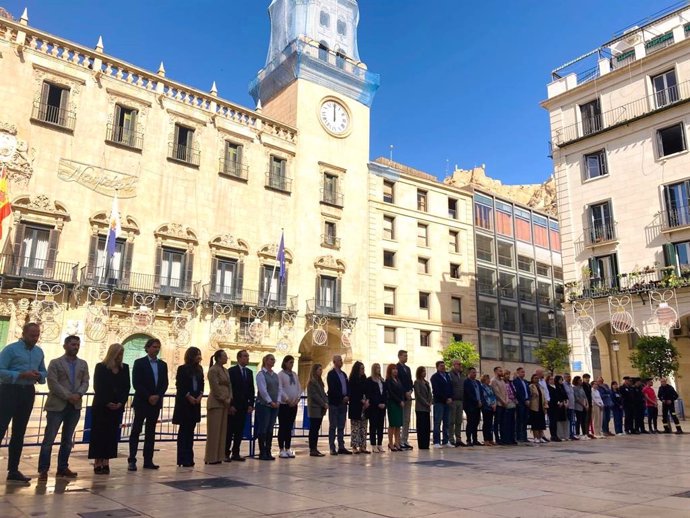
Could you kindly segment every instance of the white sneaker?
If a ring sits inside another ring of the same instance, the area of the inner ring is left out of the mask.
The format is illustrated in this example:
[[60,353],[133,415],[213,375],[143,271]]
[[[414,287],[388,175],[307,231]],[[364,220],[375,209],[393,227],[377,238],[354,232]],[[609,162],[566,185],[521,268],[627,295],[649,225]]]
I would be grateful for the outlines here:
[[287,454],[288,458],[295,458],[295,452],[292,450],[287,450]]
[[440,449],[444,446],[441,446],[439,443],[435,443],[433,446],[434,449]]
[[544,438],[542,438],[538,441],[541,443],[547,443],[550,441],[548,441]]
[[281,450],[279,454],[279,458],[289,458],[289,456],[287,450]]

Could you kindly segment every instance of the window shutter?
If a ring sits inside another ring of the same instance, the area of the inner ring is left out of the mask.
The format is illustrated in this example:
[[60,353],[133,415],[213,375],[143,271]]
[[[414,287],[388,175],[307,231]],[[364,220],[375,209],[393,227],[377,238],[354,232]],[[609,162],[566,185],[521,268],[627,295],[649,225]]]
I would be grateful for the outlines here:
[[193,272],[194,256],[193,251],[188,251],[185,255],[185,266],[184,281],[181,286],[184,292],[189,294],[193,294]]
[[665,261],[665,265],[674,267],[677,274],[677,259],[675,245],[672,243],[667,243],[663,245],[663,249]]
[[[335,288],[334,309],[337,314],[341,313],[342,293],[342,279],[337,277]],[[349,316],[348,314],[344,316]]]
[[86,269],[86,280],[91,281],[95,279],[98,272],[96,272],[97,265],[98,259],[98,235],[91,236],[89,246],[88,261]]
[[315,292],[316,306],[317,308],[321,306],[322,301],[321,300],[321,292],[320,288],[321,284],[321,276],[317,275],[315,279]]
[[285,307],[287,303],[287,296],[288,276],[288,272],[286,267],[285,275],[283,283],[279,283],[279,299],[281,307]]
[[664,151],[662,133],[658,130],[657,129],[656,136],[657,137],[658,155],[659,157],[663,157],[665,155]]
[[159,290],[161,285],[162,265],[163,255],[163,251],[162,247],[158,246],[155,253],[154,286],[154,290]]
[[222,290],[216,290],[217,278],[218,261],[217,257],[212,257],[211,265],[210,280],[210,287],[208,293],[211,294],[211,293],[215,294],[222,293]]
[[598,260],[595,258],[590,258],[589,261],[589,267],[591,271],[590,277],[594,278],[598,278],[600,277],[599,264]]
[[237,146],[236,153],[236,161],[238,165],[241,165],[242,164],[243,156],[243,146]]
[[236,273],[236,277],[234,285],[235,285],[235,299],[239,302],[243,301],[243,292],[244,270],[244,263],[241,259],[237,264]]
[[127,289],[129,286],[133,256],[133,242],[126,241],[124,245],[124,257],[122,265],[122,269],[121,282],[123,289]]
[[60,104],[60,110],[59,114],[58,123],[62,126],[67,126],[67,118],[68,114],[67,113],[68,107],[69,93],[69,89],[61,89]]
[[22,223],[18,223],[16,227],[15,238],[13,250],[13,256],[10,262],[12,264],[8,267],[13,271],[15,275],[19,275],[21,272],[21,265],[23,264],[22,251],[23,243],[26,227],[26,225]]
[[112,136],[112,140],[118,142],[122,140],[122,110],[120,105],[116,104],[115,107],[114,114],[113,129]]
[[41,97],[39,109],[39,119],[43,120],[47,120],[48,106],[48,101],[50,89],[50,84],[46,82],[43,82],[42,87],[41,93]]
[[266,282],[266,271],[267,267],[265,265],[261,265],[260,270],[260,274],[259,297],[259,303],[260,307],[263,303],[264,299],[264,290]]
[[49,235],[48,251],[46,263],[45,274],[47,278],[53,277],[55,273],[55,266],[60,233],[60,230],[55,229],[51,229]]

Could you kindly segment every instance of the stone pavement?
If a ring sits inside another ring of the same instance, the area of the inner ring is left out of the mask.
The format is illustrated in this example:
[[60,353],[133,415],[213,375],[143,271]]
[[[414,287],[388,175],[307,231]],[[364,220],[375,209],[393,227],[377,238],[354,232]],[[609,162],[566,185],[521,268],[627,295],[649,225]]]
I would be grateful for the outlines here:
[[[265,462],[249,459],[245,462],[210,466],[203,465],[203,443],[196,446],[197,464],[196,468],[175,468],[175,443],[161,443],[155,459],[161,466],[160,471],[127,472],[124,457],[111,462],[111,476],[94,476],[83,445],[76,448],[70,468],[81,473],[77,481],[56,480],[52,472],[47,484],[34,481],[28,487],[0,482],[0,517],[62,517],[105,518],[184,516],[250,517],[266,515],[292,517],[401,517],[432,516],[436,518],[489,517],[640,517],[661,516],[665,518],[690,517],[690,434],[681,436],[671,435],[634,436],[556,444],[505,447],[483,447],[315,458],[308,457],[304,438],[296,439],[297,458]],[[28,448],[20,468],[27,474],[35,474],[38,448]],[[6,459],[0,462],[4,470]]]

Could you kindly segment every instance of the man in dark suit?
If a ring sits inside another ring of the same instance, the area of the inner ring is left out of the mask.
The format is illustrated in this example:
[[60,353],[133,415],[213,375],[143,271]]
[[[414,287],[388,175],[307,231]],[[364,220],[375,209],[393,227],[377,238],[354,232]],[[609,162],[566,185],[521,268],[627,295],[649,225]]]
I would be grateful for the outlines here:
[[412,403],[413,383],[411,369],[406,365],[408,360],[408,353],[404,350],[399,350],[398,355],[399,361],[396,366],[398,373],[398,378],[405,392],[405,397],[403,409],[403,424],[401,432],[401,447],[405,450],[412,450],[413,448],[408,442]]
[[[344,430],[346,422],[349,399],[349,391],[348,378],[342,370],[343,361],[341,355],[334,355],[333,360],[334,368],[328,372],[327,378],[329,415],[329,443],[331,455],[346,454],[352,454],[351,451],[345,448],[344,435]],[[335,445],[336,431],[337,429],[338,445],[337,451]]]
[[137,471],[136,458],[140,435],[145,421],[145,435],[143,455],[144,459],[144,469],[156,469],[160,467],[153,463],[154,443],[156,426],[163,403],[163,398],[168,388],[168,371],[167,364],[158,358],[161,346],[161,342],[157,339],[149,339],[144,346],[146,356],[138,359],[134,362],[132,370],[132,382],[135,392],[132,405],[134,416],[129,441],[128,471]]
[[237,353],[237,364],[228,370],[231,384],[233,397],[230,409],[236,410],[228,415],[228,423],[226,441],[225,462],[238,461],[246,461],[240,454],[240,447],[247,416],[253,412],[254,400],[254,386],[253,373],[247,366],[249,362],[249,354],[246,350],[242,350]]
[[529,412],[529,403],[530,397],[529,386],[525,379],[525,371],[523,367],[519,367],[516,371],[516,375],[513,380],[513,385],[517,401],[516,412],[516,438],[518,442],[526,443],[528,438],[527,435],[527,428]]
[[[436,366],[437,372],[431,376],[431,381],[433,397],[433,447],[436,448],[448,447],[450,418],[450,411],[452,403],[452,385],[451,380],[447,372],[443,361],[437,361]],[[441,443],[441,423],[443,423],[443,438]]]
[[468,376],[464,381],[463,406],[467,419],[466,430],[465,428],[467,446],[479,446],[483,444],[478,441],[478,428],[480,421],[482,404],[481,399],[481,391],[480,382],[476,379],[477,373],[476,368],[469,368]]

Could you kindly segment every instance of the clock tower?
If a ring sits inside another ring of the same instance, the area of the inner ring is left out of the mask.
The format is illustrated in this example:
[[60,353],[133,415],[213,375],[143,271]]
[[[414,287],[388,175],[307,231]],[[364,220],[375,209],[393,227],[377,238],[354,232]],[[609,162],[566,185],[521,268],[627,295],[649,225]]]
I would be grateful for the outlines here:
[[379,85],[379,76],[370,72],[360,58],[357,40],[359,9],[357,0],[273,0],[268,8],[271,25],[271,37],[266,63],[250,86],[250,92],[263,115],[295,127],[298,132],[293,149],[281,149],[269,134],[262,135],[269,163],[276,155],[282,160],[292,186],[291,192],[269,202],[281,204],[280,219],[274,223],[285,228],[285,246],[295,254],[290,278],[300,297],[300,314],[305,316],[305,333],[299,347],[299,377],[304,380],[312,363],[328,364],[333,354],[344,354],[346,346],[353,349],[346,357],[368,361],[369,343],[367,316],[369,309],[369,218],[368,174],[370,126],[370,108]]

